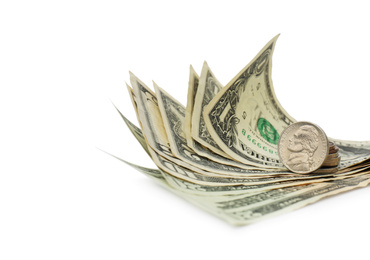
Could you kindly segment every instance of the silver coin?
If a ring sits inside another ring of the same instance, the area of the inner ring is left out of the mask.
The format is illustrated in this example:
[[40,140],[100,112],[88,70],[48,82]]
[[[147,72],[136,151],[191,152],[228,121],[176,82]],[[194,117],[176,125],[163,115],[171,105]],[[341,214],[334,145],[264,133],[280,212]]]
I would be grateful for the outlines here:
[[338,167],[321,167],[317,170],[313,172],[316,174],[329,174],[338,172],[339,168],[338,170]]
[[334,158],[328,160],[327,158],[322,165],[323,166],[330,167],[334,167],[338,165],[339,165],[339,163],[341,158],[342,157],[338,156]]
[[334,153],[330,153],[330,149],[329,148],[329,153],[326,159],[324,160],[326,161],[337,158],[338,156],[339,158],[339,153],[338,152]]
[[329,145],[327,137],[324,131],[318,126],[309,122],[300,121],[293,124],[286,128],[281,134],[278,145],[278,152],[282,163],[291,171],[296,173],[305,174],[313,172],[321,167],[329,153]]

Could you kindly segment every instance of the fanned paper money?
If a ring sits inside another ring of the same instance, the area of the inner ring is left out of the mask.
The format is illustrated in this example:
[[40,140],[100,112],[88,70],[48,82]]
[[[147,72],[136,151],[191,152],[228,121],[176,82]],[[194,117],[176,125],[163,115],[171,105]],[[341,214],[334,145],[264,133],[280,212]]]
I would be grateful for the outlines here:
[[[154,83],[154,92],[131,73],[131,87],[127,86],[140,127],[135,126],[119,111],[120,115],[134,136],[159,169],[150,169],[133,164],[114,156],[151,178],[174,193],[197,206],[234,225],[246,225],[268,217],[300,208],[326,197],[357,188],[367,186],[370,181],[370,142],[343,141],[329,138],[323,151],[322,167],[309,174],[295,173],[284,167],[278,152],[279,141],[286,128],[296,125],[296,121],[285,111],[276,98],[271,78],[272,56],[278,36],[276,36],[257,54],[255,58],[232,79],[225,87],[218,81],[205,61],[200,76],[190,67],[187,107],[181,104],[162,88]],[[299,152],[293,156],[286,155],[287,161],[302,169],[306,167],[309,154],[304,152],[306,147],[313,155],[317,146],[312,144],[316,137],[316,131],[302,143],[290,145]],[[308,126],[303,126],[294,136],[295,142],[308,131]]]

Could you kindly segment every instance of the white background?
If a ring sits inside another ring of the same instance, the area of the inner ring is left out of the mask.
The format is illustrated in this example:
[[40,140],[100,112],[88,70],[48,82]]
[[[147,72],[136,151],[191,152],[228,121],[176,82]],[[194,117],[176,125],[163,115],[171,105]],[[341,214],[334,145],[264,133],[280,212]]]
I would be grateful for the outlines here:
[[124,84],[129,81],[129,70],[150,86],[153,80],[185,105],[190,63],[200,73],[204,59],[224,86],[248,63],[271,38],[280,33],[273,58],[272,77],[277,97],[286,110],[297,120],[311,121],[321,126],[330,137],[354,140],[370,140],[369,124],[369,62],[370,18],[366,1],[187,1],[1,1],[0,14],[0,259],[254,259],[367,259],[370,225],[370,188],[359,189],[320,201],[299,210],[243,227],[234,227],[197,208],[162,188],[147,177],[97,149],[103,149],[134,163],[150,167],[154,165],[128,130],[112,105],[111,100],[133,122],[138,123]]

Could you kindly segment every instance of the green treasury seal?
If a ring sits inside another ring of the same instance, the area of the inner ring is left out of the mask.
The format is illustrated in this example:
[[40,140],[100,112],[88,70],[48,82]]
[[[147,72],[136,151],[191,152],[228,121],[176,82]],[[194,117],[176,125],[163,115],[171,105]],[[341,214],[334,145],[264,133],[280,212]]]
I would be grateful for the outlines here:
[[259,132],[264,139],[270,143],[273,144],[277,145],[278,143],[279,137],[280,137],[278,132],[277,131],[270,122],[263,118],[259,118],[257,123],[257,127],[259,131]]

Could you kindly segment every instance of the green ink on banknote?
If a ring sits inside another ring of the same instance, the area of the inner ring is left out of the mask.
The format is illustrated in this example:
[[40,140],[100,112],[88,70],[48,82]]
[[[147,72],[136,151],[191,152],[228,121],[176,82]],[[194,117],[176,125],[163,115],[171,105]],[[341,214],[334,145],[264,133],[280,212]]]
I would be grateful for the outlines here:
[[278,143],[279,137],[280,137],[277,131],[274,127],[270,122],[263,118],[259,118],[257,123],[257,127],[259,131],[259,132],[264,139],[270,143],[273,144],[277,145]]

